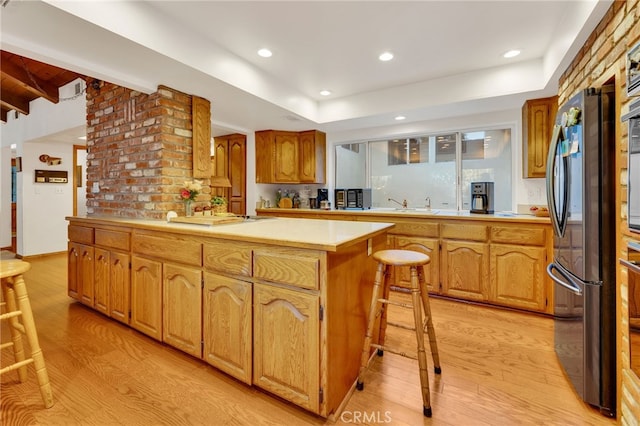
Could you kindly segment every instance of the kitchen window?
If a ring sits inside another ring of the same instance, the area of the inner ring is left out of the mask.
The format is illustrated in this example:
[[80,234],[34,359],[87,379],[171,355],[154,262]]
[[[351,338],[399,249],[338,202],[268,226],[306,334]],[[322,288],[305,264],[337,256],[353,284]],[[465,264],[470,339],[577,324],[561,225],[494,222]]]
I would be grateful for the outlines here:
[[[512,177],[511,128],[491,129],[428,135],[336,145],[336,188],[372,188],[373,207],[395,207],[387,199],[407,200],[409,207],[424,207],[429,196],[432,208],[470,210],[470,182],[494,181],[495,193],[494,207],[496,211],[512,211]],[[354,145],[358,145],[358,149],[354,150]]]

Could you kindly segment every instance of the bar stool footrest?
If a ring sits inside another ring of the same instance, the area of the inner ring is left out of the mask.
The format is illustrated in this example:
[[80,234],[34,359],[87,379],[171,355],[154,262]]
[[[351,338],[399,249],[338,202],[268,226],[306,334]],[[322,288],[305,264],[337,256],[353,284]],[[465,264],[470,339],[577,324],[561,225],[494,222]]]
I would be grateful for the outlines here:
[[417,355],[411,354],[410,354],[386,347],[386,346],[375,344],[371,344],[371,346],[379,350],[377,351],[384,351],[388,352],[408,358],[415,360],[418,360]]

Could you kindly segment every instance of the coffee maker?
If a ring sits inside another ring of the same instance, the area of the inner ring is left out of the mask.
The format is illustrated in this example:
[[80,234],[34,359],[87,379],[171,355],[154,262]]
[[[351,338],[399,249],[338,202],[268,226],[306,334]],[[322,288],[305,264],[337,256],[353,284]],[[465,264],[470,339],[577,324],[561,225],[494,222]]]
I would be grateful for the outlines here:
[[317,194],[316,205],[318,209],[323,208],[322,204],[323,200],[327,205],[329,198],[328,193],[328,189],[324,188],[318,188],[317,190]]
[[494,182],[471,182],[471,213],[490,214],[494,213]]

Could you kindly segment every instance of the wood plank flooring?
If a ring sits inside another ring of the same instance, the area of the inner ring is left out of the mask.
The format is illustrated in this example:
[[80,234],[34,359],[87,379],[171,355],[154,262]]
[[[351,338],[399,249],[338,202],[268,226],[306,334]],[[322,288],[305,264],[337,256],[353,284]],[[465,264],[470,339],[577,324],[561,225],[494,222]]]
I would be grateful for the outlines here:
[[[0,385],[0,425],[319,425],[332,423],[233,379],[203,362],[149,338],[75,302],[66,295],[66,255],[54,255],[29,260],[33,269],[26,274],[26,281],[56,403],[49,409],[43,408],[32,366],[27,383],[19,383],[15,372],[2,375]],[[432,298],[431,302],[442,365],[442,375],[434,377],[432,367],[429,372],[432,395],[433,418],[423,418],[417,362],[389,353],[374,358],[365,378],[365,389],[352,395],[336,424],[451,425],[612,425],[616,422],[604,417],[577,398],[563,374],[553,351],[553,321],[548,318]],[[410,331],[389,328],[387,342],[415,353],[415,339]],[[391,306],[389,320],[410,323],[411,312]],[[3,366],[14,358],[9,349],[0,354]],[[4,342],[10,337],[4,323],[1,330]]]

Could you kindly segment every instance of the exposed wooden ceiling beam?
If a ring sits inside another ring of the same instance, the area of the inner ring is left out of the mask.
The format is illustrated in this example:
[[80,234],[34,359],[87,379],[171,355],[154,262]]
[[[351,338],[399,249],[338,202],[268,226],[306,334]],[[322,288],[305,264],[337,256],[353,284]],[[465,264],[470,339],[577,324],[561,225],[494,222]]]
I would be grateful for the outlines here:
[[0,94],[0,105],[4,108],[9,110],[14,109],[19,112],[28,116],[29,112],[29,101],[7,92],[8,91],[2,91]]
[[4,61],[2,65],[1,73],[3,77],[10,79],[21,86],[26,90],[40,97],[43,97],[53,103],[58,103],[59,99],[58,88],[41,79],[36,76],[31,75],[24,69],[8,61]]

